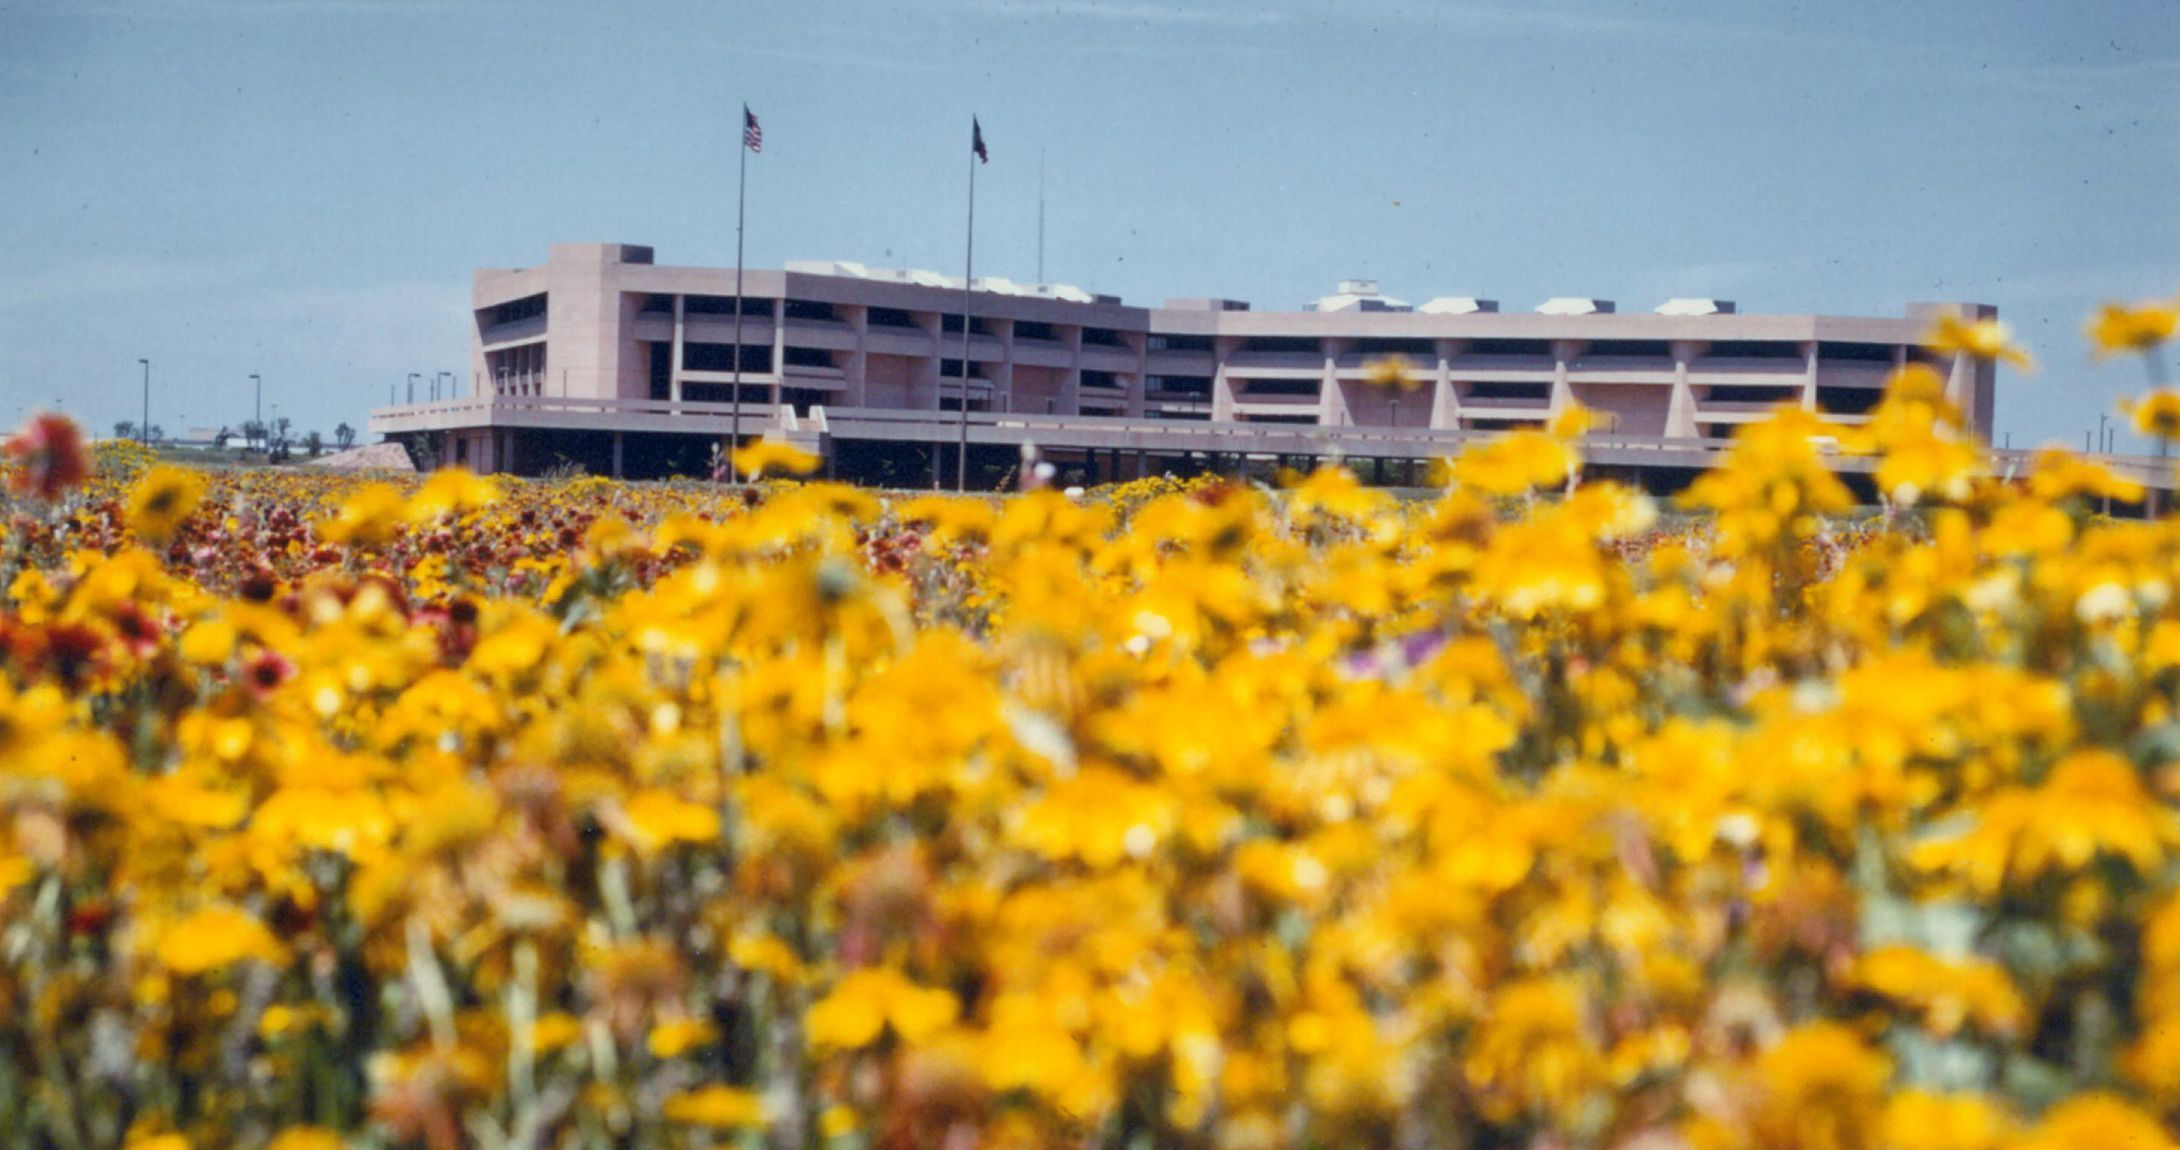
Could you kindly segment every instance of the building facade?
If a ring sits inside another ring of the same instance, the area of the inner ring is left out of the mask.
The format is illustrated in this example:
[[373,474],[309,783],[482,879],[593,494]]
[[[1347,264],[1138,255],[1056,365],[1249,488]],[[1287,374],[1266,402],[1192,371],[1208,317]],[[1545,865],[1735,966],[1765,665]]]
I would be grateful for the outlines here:
[[[1358,280],[1298,311],[1259,311],[1232,299],[1175,299],[1151,309],[1071,288],[983,278],[966,294],[958,277],[824,262],[746,271],[737,301],[734,270],[657,265],[650,248],[615,244],[555,245],[541,267],[476,272],[469,395],[374,410],[372,431],[407,439],[437,462],[532,474],[568,461],[615,474],[687,473],[722,436],[767,434],[801,442],[848,470],[881,455],[903,469],[919,451],[934,473],[965,438],[973,467],[1002,469],[1026,441],[1100,479],[1191,463],[1332,454],[1410,460],[1449,454],[1466,440],[1542,423],[1573,402],[1604,415],[1603,455],[1623,454],[1628,467],[1701,468],[1735,428],[1786,402],[1846,424],[1864,419],[1892,371],[1908,361],[1931,362],[1980,437],[1992,427],[1991,365],[1931,354],[1918,343],[1940,315],[1987,318],[1995,309],[1964,303],[1910,304],[1899,317],[1741,314],[1726,300],[1674,300],[1647,312],[1621,312],[1608,300],[1554,299],[1530,312],[1501,311],[1492,300],[1445,296],[1412,306]],[[1399,360],[1405,386],[1384,386],[1383,360]]]

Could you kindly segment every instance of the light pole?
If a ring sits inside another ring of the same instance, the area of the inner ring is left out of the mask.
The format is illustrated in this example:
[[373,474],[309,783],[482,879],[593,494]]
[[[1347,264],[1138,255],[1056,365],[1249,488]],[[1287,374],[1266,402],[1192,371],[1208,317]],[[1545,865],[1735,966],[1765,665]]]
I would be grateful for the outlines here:
[[142,421],[139,425],[139,438],[142,443],[149,444],[149,390],[150,362],[148,358],[140,358],[139,362],[143,367]]
[[253,422],[262,432],[262,379],[260,374],[254,372],[248,377],[253,381],[254,389],[253,412]]
[[409,373],[407,378],[408,382],[407,399],[408,403],[413,404],[415,392],[416,382],[420,377],[420,373]]

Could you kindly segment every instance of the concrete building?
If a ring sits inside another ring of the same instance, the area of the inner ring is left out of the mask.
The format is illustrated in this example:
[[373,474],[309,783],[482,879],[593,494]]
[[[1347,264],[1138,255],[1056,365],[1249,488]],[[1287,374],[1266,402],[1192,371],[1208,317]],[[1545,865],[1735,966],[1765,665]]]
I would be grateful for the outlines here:
[[[1232,299],[1174,299],[1151,309],[1071,288],[980,277],[969,294],[958,277],[826,261],[747,271],[737,304],[733,269],[660,266],[649,248],[617,244],[555,245],[541,267],[476,272],[469,395],[374,410],[370,429],[479,470],[535,473],[569,461],[596,472],[642,476],[701,471],[712,447],[734,432],[789,438],[821,453],[842,476],[894,482],[941,473],[950,486],[965,402],[971,467],[994,482],[1029,441],[1088,480],[1265,457],[1342,456],[1408,461],[1452,454],[1465,441],[1543,422],[1573,402],[1606,415],[1588,453],[1601,466],[1668,472],[1700,470],[1737,426],[1787,402],[1847,424],[1864,419],[1894,368],[1917,359],[1937,366],[1979,435],[1989,438],[1994,379],[1990,365],[1933,355],[1917,344],[1939,315],[1990,317],[1992,307],[1960,303],[1909,304],[1899,317],[1741,314],[1730,301],[1677,299],[1640,312],[1591,298],[1557,298],[1522,313],[1476,297],[1443,296],[1412,305],[1357,279],[1296,311],[1259,311]],[[1411,389],[1374,384],[1373,365],[1399,359]],[[964,371],[962,319],[971,315]]]

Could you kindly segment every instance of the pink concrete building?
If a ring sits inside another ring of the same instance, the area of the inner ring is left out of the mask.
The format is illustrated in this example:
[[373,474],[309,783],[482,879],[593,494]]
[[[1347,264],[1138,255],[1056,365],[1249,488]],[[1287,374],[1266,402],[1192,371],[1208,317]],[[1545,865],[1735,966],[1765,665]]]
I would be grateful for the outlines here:
[[[1439,297],[1412,306],[1358,280],[1296,311],[1259,311],[1233,300],[1175,299],[1151,309],[1071,288],[980,277],[968,294],[957,277],[826,262],[747,272],[737,305],[733,269],[659,266],[645,246],[555,244],[545,265],[475,274],[471,383],[467,397],[374,410],[370,428],[478,470],[533,473],[569,461],[602,473],[644,475],[697,471],[722,436],[766,434],[805,443],[846,475],[895,481],[920,469],[946,474],[965,421],[973,470],[994,481],[1029,441],[1089,479],[1257,457],[1342,456],[1411,461],[1453,453],[1465,440],[1541,423],[1572,402],[1607,416],[1589,454],[1600,465],[1672,472],[1702,467],[1735,427],[1787,402],[1847,424],[1864,418],[1893,369],[1915,359],[1936,365],[1980,436],[1992,426],[1991,366],[1932,355],[1917,344],[1939,315],[1985,318],[1994,308],[1964,303],[1910,304],[1899,317],[1740,314],[1729,301],[1681,299],[1638,313],[1598,299],[1555,299],[1521,313],[1472,297]],[[1401,360],[1412,389],[1372,386],[1371,366]],[[961,328],[970,314],[966,372]]]

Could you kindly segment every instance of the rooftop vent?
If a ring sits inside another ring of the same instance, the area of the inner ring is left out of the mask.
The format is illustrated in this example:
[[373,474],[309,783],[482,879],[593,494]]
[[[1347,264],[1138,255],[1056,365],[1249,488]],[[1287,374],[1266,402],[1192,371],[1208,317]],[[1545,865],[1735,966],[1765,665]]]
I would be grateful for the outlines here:
[[1337,293],[1305,305],[1305,310],[1319,312],[1357,311],[1376,312],[1406,312],[1414,309],[1405,301],[1380,294],[1378,281],[1371,279],[1346,279],[1340,281]]
[[1576,297],[1554,297],[1546,301],[1535,309],[1538,314],[1568,316],[1614,313],[1615,309],[1614,301],[1599,299]]
[[1733,301],[1707,298],[1673,298],[1655,308],[1656,314],[1672,316],[1697,316],[1735,313],[1737,307]]
[[1419,313],[1441,315],[1453,315],[1487,313],[1495,313],[1500,310],[1498,301],[1471,297],[1442,296],[1434,298],[1416,309]]

